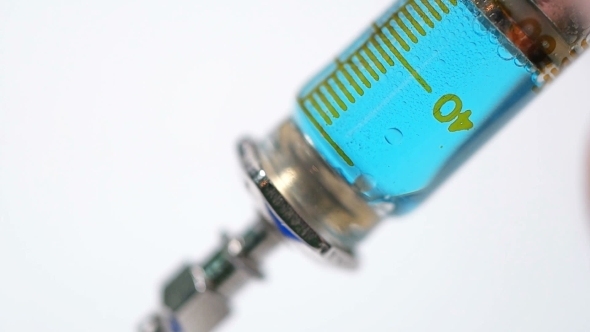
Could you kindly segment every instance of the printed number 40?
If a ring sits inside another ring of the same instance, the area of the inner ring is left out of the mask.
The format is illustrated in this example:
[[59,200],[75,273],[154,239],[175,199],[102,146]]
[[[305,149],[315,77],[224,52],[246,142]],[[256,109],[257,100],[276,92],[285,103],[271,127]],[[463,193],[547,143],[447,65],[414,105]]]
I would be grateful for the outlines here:
[[[472,110],[463,111],[463,103],[457,95],[451,94],[447,94],[440,98],[438,102],[435,104],[433,112],[436,119],[442,123],[454,122],[449,127],[449,132],[455,132],[472,129],[474,125],[469,118],[472,114]],[[443,108],[450,103],[454,104],[453,110],[447,114],[443,114]]]

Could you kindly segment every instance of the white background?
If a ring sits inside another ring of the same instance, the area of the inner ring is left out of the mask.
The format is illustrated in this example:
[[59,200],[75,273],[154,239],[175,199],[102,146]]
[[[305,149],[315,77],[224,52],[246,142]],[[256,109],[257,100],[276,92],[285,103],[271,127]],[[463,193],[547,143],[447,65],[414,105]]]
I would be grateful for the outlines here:
[[[0,331],[131,331],[142,316],[157,305],[160,284],[184,260],[203,258],[211,249],[222,229],[238,231],[254,216],[253,205],[240,180],[235,145],[241,135],[263,136],[291,113],[297,89],[392,3],[388,0],[114,1],[0,1]],[[590,55],[582,59],[480,151],[414,214],[384,223],[359,250],[364,265],[354,274],[320,266],[291,248],[285,246],[265,264],[266,282],[250,284],[233,302],[234,314],[218,331],[590,331],[590,231],[585,194],[587,145],[590,126],[588,83]]]

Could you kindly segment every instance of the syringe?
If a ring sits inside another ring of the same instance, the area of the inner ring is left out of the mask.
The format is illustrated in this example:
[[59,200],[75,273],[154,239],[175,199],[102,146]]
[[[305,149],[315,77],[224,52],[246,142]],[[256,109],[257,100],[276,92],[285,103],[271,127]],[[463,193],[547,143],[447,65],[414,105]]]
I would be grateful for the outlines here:
[[221,246],[202,264],[185,266],[164,288],[162,309],[140,326],[143,332],[191,332],[210,331],[227,315],[229,298],[250,278],[260,276],[258,265],[267,252],[281,241],[291,241],[327,263],[345,267],[355,267],[354,251],[360,241],[383,219],[412,210],[426,197],[479,146],[550,82],[589,45],[590,21],[590,3],[586,0],[409,0],[396,4],[377,20],[355,42],[304,87],[298,97],[294,116],[261,141],[244,140],[239,145],[239,151],[248,186],[258,204],[259,220],[242,235],[234,238],[225,237]]

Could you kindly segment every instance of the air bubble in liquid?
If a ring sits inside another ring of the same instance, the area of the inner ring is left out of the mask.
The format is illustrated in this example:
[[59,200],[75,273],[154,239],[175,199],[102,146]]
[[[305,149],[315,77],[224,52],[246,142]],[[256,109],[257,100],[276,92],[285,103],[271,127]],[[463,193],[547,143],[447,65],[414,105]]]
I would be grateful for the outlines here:
[[385,139],[390,145],[395,146],[399,145],[402,143],[403,139],[403,134],[399,129],[395,128],[392,128],[388,129],[385,135]]

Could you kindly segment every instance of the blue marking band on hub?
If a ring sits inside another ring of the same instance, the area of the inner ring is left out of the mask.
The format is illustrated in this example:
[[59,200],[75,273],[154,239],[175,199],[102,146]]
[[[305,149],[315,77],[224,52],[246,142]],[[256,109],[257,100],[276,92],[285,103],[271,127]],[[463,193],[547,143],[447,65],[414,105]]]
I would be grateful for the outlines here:
[[171,317],[169,322],[170,324],[171,330],[174,332],[183,332],[183,330],[180,324],[176,318],[172,317]]
[[300,239],[286,226],[274,212],[271,208],[267,206],[267,210],[270,214],[271,218],[281,233],[286,237],[297,241],[300,242]]

